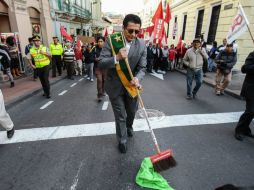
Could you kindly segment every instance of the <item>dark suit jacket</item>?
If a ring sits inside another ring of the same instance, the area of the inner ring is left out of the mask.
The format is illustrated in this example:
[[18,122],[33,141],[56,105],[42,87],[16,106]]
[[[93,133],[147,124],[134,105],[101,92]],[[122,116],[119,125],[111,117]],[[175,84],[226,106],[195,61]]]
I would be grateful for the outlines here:
[[[118,76],[115,66],[114,56],[112,55],[112,51],[111,49],[109,40],[107,39],[101,52],[99,59],[98,67],[102,69],[107,69],[107,76],[105,82],[105,90],[109,96],[110,98],[114,98],[121,94],[124,90],[124,87],[121,82],[119,77]],[[132,43],[128,54],[128,58],[130,66],[134,76],[136,77],[141,81],[145,74],[147,61],[146,59],[147,57],[147,51],[144,40],[136,38]]]
[[254,51],[250,53],[246,59],[245,63],[242,67],[241,71],[243,72],[241,73],[246,73],[246,76],[242,87],[241,96],[242,96],[249,99],[254,100]]
[[156,54],[155,55],[155,59],[158,60],[162,60],[163,55],[162,50],[160,47],[157,47],[155,50]]
[[154,59],[155,54],[153,52],[153,47],[147,47],[147,59]]

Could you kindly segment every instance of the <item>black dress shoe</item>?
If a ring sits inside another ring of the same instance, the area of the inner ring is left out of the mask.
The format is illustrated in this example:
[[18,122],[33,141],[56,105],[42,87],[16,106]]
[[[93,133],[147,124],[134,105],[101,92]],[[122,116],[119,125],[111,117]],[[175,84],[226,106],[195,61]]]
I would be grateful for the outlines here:
[[9,139],[13,137],[15,131],[14,126],[11,130],[7,131],[7,138],[9,138]]
[[47,95],[46,98],[49,99],[52,97],[49,95]]
[[244,138],[243,135],[239,134],[240,133],[235,133],[234,137],[238,140],[241,141],[243,141]]
[[244,135],[251,138],[254,138],[254,135],[252,133],[248,133]]
[[118,148],[121,154],[122,152],[123,154],[127,152],[127,143],[120,143],[118,144]]
[[127,128],[127,133],[128,137],[133,137],[133,129]]

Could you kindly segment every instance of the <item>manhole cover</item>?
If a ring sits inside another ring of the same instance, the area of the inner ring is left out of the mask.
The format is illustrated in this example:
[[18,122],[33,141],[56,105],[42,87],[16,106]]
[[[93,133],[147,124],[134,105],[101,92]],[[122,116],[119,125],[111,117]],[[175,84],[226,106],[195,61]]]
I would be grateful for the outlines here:
[[[146,109],[146,111],[148,115],[149,121],[153,122],[157,122],[163,120],[165,118],[165,114],[162,112],[158,110],[152,109]],[[139,108],[136,114],[136,118],[139,119],[144,119],[145,117],[145,115],[144,110],[140,109]]]

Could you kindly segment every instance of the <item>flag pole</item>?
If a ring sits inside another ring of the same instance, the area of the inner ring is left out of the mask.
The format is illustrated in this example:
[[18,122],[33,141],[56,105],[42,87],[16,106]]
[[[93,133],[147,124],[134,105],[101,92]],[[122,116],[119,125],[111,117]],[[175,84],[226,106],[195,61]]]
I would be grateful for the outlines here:
[[169,31],[169,24],[168,22],[167,29],[167,37],[168,39]]
[[249,25],[247,23],[247,27],[250,34],[251,38],[253,42],[254,45],[254,38],[251,32]]
[[254,38],[250,29],[248,20],[243,9],[241,2],[241,0],[239,0],[239,3],[238,4],[240,9],[242,10],[244,18],[247,22],[246,23],[249,33],[253,42],[254,45]]

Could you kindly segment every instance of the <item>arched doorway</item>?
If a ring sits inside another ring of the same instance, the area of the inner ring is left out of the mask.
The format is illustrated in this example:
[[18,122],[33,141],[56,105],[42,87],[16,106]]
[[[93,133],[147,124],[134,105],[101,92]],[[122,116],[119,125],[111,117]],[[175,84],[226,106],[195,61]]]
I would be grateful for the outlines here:
[[32,7],[29,7],[28,10],[28,12],[30,19],[32,31],[32,35],[40,35],[41,37],[41,31],[40,16],[40,12],[36,9]]
[[8,8],[7,4],[3,1],[0,1],[0,22],[1,20],[0,29],[0,33],[10,33],[11,31],[9,19],[8,12]]

